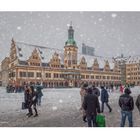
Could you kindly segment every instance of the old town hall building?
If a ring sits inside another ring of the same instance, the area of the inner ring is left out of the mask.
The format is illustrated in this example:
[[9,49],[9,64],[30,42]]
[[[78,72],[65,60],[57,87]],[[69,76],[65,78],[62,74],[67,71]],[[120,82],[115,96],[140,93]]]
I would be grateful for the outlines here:
[[65,42],[64,51],[56,50],[46,47],[17,42],[13,38],[12,41],[9,56],[4,59],[1,64],[1,77],[2,85],[7,85],[8,83],[15,84],[20,84],[32,82],[34,83],[38,82],[42,83],[47,87],[79,87],[83,82],[87,82],[93,84],[99,85],[108,84],[120,84],[120,71],[117,64],[111,59],[106,59],[102,57],[98,57],[85,55],[79,53],[77,44],[74,38],[74,30],[71,24],[68,30],[68,40]]

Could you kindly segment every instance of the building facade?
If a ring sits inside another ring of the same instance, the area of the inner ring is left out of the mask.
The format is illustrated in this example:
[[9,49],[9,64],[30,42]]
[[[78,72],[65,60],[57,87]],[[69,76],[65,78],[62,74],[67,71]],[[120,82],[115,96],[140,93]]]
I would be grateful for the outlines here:
[[130,57],[127,62],[126,65],[126,83],[136,85],[140,85],[140,56],[136,56],[134,57]]
[[31,82],[34,83],[39,82],[43,83],[47,87],[80,87],[81,84],[87,82],[91,84],[102,85],[117,84],[121,84],[120,70],[117,63],[116,63],[111,59],[107,59],[100,57],[91,56],[80,54],[78,51],[78,47],[74,38],[74,30],[71,24],[68,29],[68,40],[65,42],[64,51],[51,49],[51,48],[40,46],[28,44],[27,43],[17,42],[13,39],[12,40],[10,52],[9,56],[4,59],[1,64],[2,83],[5,87],[8,83],[15,84],[22,84]]

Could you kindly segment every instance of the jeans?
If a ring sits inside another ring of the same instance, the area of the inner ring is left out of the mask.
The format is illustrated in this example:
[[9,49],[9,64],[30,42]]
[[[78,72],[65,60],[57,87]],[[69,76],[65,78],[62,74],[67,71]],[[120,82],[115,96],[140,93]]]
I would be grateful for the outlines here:
[[43,97],[38,97],[37,100],[37,105],[41,106],[41,98]]
[[109,102],[102,102],[101,112],[104,112],[104,103],[105,103],[109,110],[110,112],[112,110],[108,103]]
[[88,127],[92,127],[93,124],[93,127],[97,127],[96,120],[96,115],[90,115],[92,116],[87,116],[88,126]]
[[122,115],[121,121],[121,125],[119,126],[124,127],[125,126],[125,122],[127,116],[128,117],[129,127],[133,127],[133,120],[132,122],[133,118],[132,111],[121,111],[121,117]]

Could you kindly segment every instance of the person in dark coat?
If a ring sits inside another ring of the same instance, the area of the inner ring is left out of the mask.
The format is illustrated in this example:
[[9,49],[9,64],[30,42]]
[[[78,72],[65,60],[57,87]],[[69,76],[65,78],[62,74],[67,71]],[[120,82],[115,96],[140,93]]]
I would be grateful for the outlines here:
[[87,95],[85,95],[83,103],[83,107],[86,113],[87,118],[88,122],[88,127],[93,127],[91,126],[95,127],[97,126],[96,121],[96,117],[97,113],[100,113],[100,107],[98,97],[94,94],[92,92],[92,88],[88,88],[87,93]]
[[134,103],[133,98],[134,97],[130,96],[131,91],[129,90],[131,89],[125,88],[124,93],[126,94],[121,95],[119,99],[119,105],[121,109],[121,117],[122,115],[121,121],[121,125],[119,126],[124,127],[125,126],[125,122],[127,116],[128,117],[129,125],[129,127],[133,127],[133,123],[132,112],[134,108]]
[[101,101],[102,103],[101,108],[101,112],[104,112],[104,105],[105,103],[108,108],[110,113],[112,110],[112,109],[108,103],[109,102],[108,98],[109,100],[109,96],[107,90],[103,87],[105,86],[101,86]]
[[41,106],[41,99],[43,95],[42,91],[43,87],[44,86],[42,86],[38,83],[36,87],[37,99],[37,105]]
[[96,87],[94,86],[96,85],[92,85],[93,94],[97,95],[99,97],[100,96],[100,92],[98,88]]
[[30,117],[33,115],[32,106],[33,106],[35,113],[34,117],[37,117],[38,115],[38,113],[36,107],[37,99],[37,95],[35,91],[34,92],[34,88],[35,87],[31,86],[27,88],[26,87],[25,94],[25,103],[27,104],[29,113],[27,113],[27,116]]
[[140,114],[140,95],[138,95],[135,103],[139,111]]

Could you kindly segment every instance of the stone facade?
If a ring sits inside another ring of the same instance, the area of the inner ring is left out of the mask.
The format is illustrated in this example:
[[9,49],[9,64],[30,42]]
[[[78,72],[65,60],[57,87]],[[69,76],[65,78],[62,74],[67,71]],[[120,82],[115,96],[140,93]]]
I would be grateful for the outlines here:
[[12,38],[10,53],[9,57],[5,58],[2,62],[2,85],[6,85],[9,83],[16,84],[20,84],[32,82],[34,83],[39,82],[43,83],[47,87],[79,87],[82,83],[87,82],[91,84],[102,85],[117,84],[121,84],[120,70],[116,62],[115,64],[112,59],[107,59],[99,57],[82,55],[78,53],[78,47],[74,38],[74,30],[71,24],[68,30],[68,40],[65,42],[64,51],[50,50],[49,48],[41,46],[32,45],[24,43],[16,42]]

